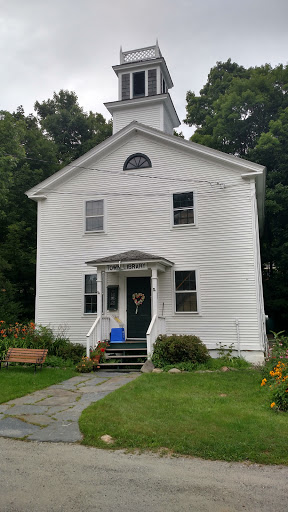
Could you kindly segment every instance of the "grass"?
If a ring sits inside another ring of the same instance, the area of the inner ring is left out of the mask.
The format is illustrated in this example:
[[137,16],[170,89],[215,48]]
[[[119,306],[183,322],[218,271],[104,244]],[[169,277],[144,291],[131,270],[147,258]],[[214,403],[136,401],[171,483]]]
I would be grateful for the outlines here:
[[24,367],[20,366],[10,367],[7,371],[6,367],[2,367],[0,374],[0,403],[2,403],[14,399],[44,388],[70,378],[74,376],[79,375],[73,369],[69,368],[65,369],[61,368],[48,368],[38,369],[34,375],[34,365],[29,367]]
[[[147,450],[193,456],[209,459],[232,461],[248,461],[267,464],[288,464],[288,414],[271,411],[268,395],[268,390],[260,387],[261,373],[256,370],[239,370],[239,371],[204,373],[165,374],[145,374],[86,409],[80,417],[80,428],[84,436],[83,444],[103,448],[119,448],[131,450]],[[99,438],[105,434],[111,435],[115,441],[113,446],[104,444]]]

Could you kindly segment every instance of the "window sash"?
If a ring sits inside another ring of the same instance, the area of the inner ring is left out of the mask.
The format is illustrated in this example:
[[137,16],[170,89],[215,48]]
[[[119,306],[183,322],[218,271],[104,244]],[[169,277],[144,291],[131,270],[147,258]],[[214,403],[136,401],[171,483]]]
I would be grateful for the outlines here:
[[85,208],[85,228],[86,232],[104,231],[104,200],[103,199],[99,200],[92,200],[86,201]]
[[175,304],[176,312],[198,312],[198,305],[196,275],[196,271],[192,270],[186,271],[175,271]]
[[95,274],[87,274],[89,275],[85,275],[84,294],[84,313],[87,314],[93,314],[97,313],[97,275]]
[[173,194],[173,226],[195,224],[194,203],[194,192],[185,192],[183,193],[177,193]]

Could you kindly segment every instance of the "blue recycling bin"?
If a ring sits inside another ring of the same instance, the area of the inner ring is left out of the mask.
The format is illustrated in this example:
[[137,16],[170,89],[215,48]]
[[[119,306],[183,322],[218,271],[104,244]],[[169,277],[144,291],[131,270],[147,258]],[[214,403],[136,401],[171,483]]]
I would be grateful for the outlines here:
[[110,343],[118,343],[125,342],[125,335],[124,328],[112,328],[111,331],[110,339]]

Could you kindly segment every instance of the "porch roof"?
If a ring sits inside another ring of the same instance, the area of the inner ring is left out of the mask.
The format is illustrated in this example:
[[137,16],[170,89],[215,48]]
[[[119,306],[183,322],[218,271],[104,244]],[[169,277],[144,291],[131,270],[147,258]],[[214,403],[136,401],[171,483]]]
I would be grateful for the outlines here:
[[109,256],[86,262],[87,265],[96,266],[102,264],[119,263],[119,262],[123,263],[141,262],[157,262],[161,263],[166,266],[172,266],[173,262],[170,261],[165,258],[140,251],[135,250],[128,251]]

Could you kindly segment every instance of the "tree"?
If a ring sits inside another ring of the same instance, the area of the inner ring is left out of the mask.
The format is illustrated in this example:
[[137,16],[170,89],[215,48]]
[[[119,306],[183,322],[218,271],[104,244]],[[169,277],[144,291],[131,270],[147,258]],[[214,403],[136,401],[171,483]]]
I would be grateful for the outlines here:
[[257,162],[267,167],[266,222],[261,251],[264,265],[264,293],[266,312],[274,318],[278,329],[288,329],[288,187],[288,157],[287,153],[288,135],[288,66],[279,65],[274,68],[267,64],[259,67],[245,69],[229,59],[226,63],[219,62],[210,71],[206,85],[202,89],[198,97],[189,91],[187,95],[187,111],[186,124],[197,126],[191,140]]
[[25,319],[30,320],[34,315],[36,242],[36,204],[26,197],[25,191],[47,177],[59,168],[54,143],[46,138],[39,128],[37,121],[33,116],[25,117],[23,108],[19,107],[16,113],[12,114],[3,110],[0,114],[0,179],[1,183],[0,194],[0,316],[8,322]]
[[104,117],[98,113],[94,114],[90,110],[89,114],[85,113],[78,103],[77,95],[73,92],[61,90],[59,93],[54,92],[53,99],[49,99],[40,103],[36,100],[35,107],[41,127],[54,142],[58,150],[58,158],[61,164],[66,164],[77,158],[93,147],[112,135],[112,122],[106,122]]
[[28,199],[25,192],[57,171],[64,163],[68,163],[107,138],[112,132],[112,123],[106,121],[101,114],[84,113],[78,102],[75,92],[61,91],[58,94],[54,93],[53,99],[43,103],[36,102],[38,117],[32,115],[26,116],[21,106],[13,114],[0,110],[0,319],[9,322],[31,320],[34,316],[35,288],[36,237],[36,203]]

